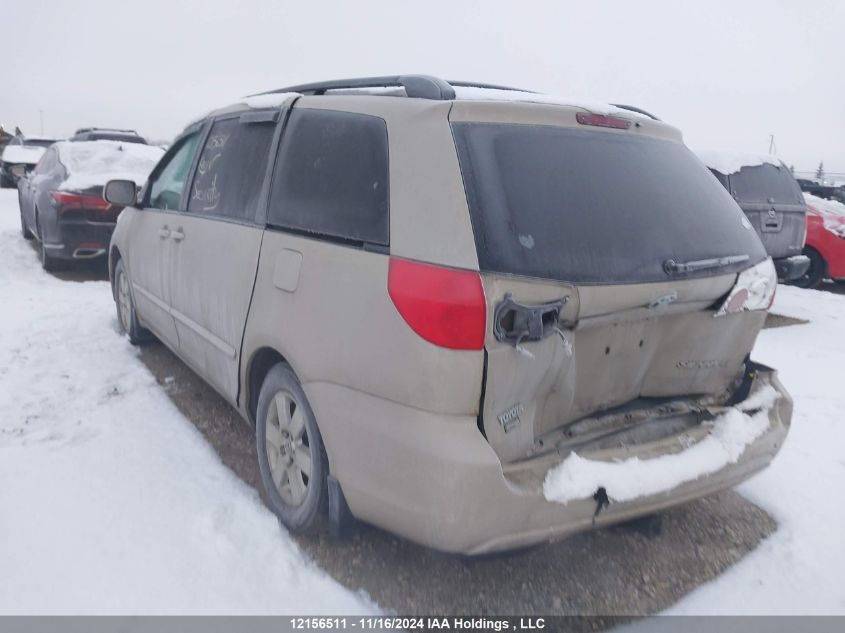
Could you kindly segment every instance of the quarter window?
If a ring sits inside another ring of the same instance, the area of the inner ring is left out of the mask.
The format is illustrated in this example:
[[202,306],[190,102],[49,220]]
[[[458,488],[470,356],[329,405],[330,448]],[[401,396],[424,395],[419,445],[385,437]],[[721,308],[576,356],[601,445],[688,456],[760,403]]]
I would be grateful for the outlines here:
[[150,181],[149,207],[168,210],[179,210],[180,202],[192,161],[199,136],[199,132],[195,132],[182,140],[169,156],[164,158],[161,168],[156,169],[157,173]]
[[255,217],[260,191],[265,176],[269,151],[276,124],[271,120],[259,122],[243,122],[236,117],[216,121],[211,129],[199,159],[191,190],[188,206],[189,212],[227,217],[233,219],[250,220]]
[[268,218],[269,224],[318,235],[365,243],[389,245],[389,221],[388,144],[386,124],[382,118],[366,115],[324,110],[294,109],[291,113],[280,148],[273,181]]

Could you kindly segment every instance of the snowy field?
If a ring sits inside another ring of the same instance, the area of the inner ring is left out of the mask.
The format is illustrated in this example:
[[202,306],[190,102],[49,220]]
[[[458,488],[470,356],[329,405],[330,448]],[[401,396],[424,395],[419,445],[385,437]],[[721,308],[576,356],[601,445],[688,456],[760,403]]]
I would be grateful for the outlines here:
[[42,272],[35,251],[21,238],[16,190],[0,190],[0,614],[137,614],[372,613],[377,608],[364,597],[346,590],[307,559],[252,490],[225,467],[192,424],[179,413],[138,358],[135,350],[116,330],[115,311],[107,282],[67,283]]
[[741,494],[770,513],[778,523],[777,531],[734,567],[713,582],[697,589],[669,611],[674,614],[845,614],[845,503],[845,386],[842,381],[845,367],[845,296],[779,285],[772,312],[807,320],[811,323],[763,330],[752,354],[753,359],[778,369],[781,380],[794,399],[795,407],[791,430],[779,455],[768,469],[737,488]]
[[[1,190],[0,199],[0,613],[363,613],[378,609],[367,598],[344,589],[306,559],[252,490],[225,467],[190,422],[177,411],[126,340],[117,334],[113,305],[107,282],[64,282],[42,272],[35,252],[20,236],[16,191]],[[674,607],[671,613],[845,614],[845,546],[842,495],[845,485],[845,391],[840,384],[845,354],[845,297],[779,286],[774,311],[812,321],[808,324],[763,331],[753,357],[779,369],[783,383],[795,398],[795,418],[784,448],[770,469],[739,488],[741,493],[771,513],[780,525],[774,535],[717,580],[698,589]]]

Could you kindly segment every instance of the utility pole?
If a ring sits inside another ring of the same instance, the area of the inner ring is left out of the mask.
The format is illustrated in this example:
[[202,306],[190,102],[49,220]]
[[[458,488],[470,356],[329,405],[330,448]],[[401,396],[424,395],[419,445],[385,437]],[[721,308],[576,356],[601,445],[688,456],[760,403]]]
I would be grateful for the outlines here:
[[776,147],[774,141],[774,135],[772,134],[771,133],[770,138],[769,151],[767,152],[771,155],[773,155],[776,150]]
[[40,123],[40,133],[43,137],[44,133],[43,114],[43,110],[39,109]]

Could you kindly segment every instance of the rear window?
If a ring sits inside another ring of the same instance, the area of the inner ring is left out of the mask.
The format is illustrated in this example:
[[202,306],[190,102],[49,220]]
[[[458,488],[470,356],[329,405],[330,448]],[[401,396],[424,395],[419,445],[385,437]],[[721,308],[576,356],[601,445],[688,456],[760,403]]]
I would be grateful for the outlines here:
[[146,141],[141,137],[136,135],[105,133],[92,133],[85,135],[85,140],[110,140],[133,143],[146,144]]
[[785,166],[776,166],[770,163],[765,163],[758,166],[744,167],[737,173],[731,174],[729,178],[730,187],[735,197],[739,202],[764,203],[803,204],[800,188]]
[[685,146],[678,142],[621,134],[521,124],[455,123],[453,128],[473,226],[481,270],[580,283],[617,283],[666,281],[665,260],[684,262],[747,254],[751,260],[726,268],[699,271],[691,276],[705,276],[741,269],[764,259],[767,255],[754,230],[743,228],[743,214],[729,194]]

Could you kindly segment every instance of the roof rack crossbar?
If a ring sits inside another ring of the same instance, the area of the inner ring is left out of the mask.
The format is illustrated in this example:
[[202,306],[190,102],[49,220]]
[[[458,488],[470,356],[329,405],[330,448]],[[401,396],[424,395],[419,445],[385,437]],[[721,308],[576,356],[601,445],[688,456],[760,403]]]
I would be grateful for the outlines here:
[[400,75],[394,76],[356,78],[341,80],[335,80],[304,84],[277,89],[263,94],[270,94],[288,92],[295,92],[307,95],[321,95],[330,90],[337,90],[382,87],[404,87],[407,96],[411,97],[440,100],[450,100],[455,98],[455,92],[451,85],[442,79],[426,75]]
[[515,91],[536,94],[535,91],[518,88],[478,82],[466,81],[458,81],[448,80],[449,84],[454,87],[466,87],[486,89],[496,90]]
[[657,121],[661,121],[658,117],[654,115],[649,112],[637,107],[629,105],[621,104],[613,104],[609,104],[618,108],[638,113]]

